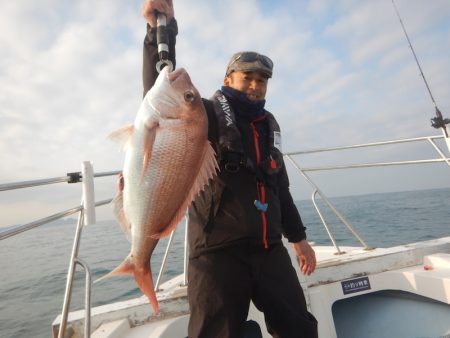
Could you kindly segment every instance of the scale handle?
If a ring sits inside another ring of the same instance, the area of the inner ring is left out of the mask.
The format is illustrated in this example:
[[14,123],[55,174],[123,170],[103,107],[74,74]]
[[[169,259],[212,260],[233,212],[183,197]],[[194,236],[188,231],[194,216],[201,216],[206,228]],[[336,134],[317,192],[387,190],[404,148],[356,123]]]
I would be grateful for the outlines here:
[[166,15],[162,13],[156,12],[157,20],[157,30],[156,35],[157,39],[158,51],[159,57],[161,61],[166,60],[168,60],[169,56],[169,38],[167,30],[167,22]]

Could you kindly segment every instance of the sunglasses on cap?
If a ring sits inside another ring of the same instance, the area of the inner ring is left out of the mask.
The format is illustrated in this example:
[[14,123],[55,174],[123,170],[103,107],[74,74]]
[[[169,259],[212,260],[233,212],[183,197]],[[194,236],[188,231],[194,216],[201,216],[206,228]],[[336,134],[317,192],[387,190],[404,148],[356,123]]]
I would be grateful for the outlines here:
[[229,67],[238,61],[248,63],[258,61],[260,61],[263,65],[271,70],[273,69],[273,64],[272,60],[268,57],[264,55],[254,52],[241,52],[230,62],[228,67]]

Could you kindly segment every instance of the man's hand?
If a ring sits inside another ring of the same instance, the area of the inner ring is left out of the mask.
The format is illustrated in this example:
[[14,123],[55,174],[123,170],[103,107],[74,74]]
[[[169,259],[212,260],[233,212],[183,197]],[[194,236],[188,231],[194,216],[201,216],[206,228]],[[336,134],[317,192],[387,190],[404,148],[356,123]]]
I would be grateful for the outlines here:
[[156,27],[157,23],[155,13],[155,11],[166,15],[167,23],[169,23],[174,17],[174,11],[173,4],[172,0],[145,0],[142,6],[141,11],[143,16],[151,27]]
[[314,272],[316,265],[316,258],[314,250],[306,240],[302,240],[302,241],[292,244],[296,254],[299,260],[300,269],[304,275],[309,275]]

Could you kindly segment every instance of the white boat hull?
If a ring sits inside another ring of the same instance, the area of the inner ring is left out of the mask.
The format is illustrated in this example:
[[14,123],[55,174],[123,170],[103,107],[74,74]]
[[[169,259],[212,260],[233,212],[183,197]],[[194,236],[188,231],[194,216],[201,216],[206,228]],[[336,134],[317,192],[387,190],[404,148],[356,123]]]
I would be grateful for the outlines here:
[[[319,337],[331,338],[338,337],[444,337],[450,334],[450,236],[440,239],[389,248],[380,248],[369,250],[352,247],[343,247],[344,254],[336,256],[334,247],[314,246],[318,259],[318,265],[315,273],[306,278],[297,270],[310,310],[319,321]],[[180,286],[183,276],[179,276],[161,286],[162,291],[158,293],[162,313],[154,317],[146,298],[142,297],[137,299],[93,308],[91,323],[94,332],[92,336],[97,338],[130,337],[156,337],[160,338],[186,337],[189,314],[187,299],[187,287]],[[75,338],[83,336],[84,310],[70,313],[69,325]],[[271,337],[265,330],[263,315],[252,306],[248,318],[259,322],[264,338]],[[60,317],[53,324],[53,331],[57,333]]]

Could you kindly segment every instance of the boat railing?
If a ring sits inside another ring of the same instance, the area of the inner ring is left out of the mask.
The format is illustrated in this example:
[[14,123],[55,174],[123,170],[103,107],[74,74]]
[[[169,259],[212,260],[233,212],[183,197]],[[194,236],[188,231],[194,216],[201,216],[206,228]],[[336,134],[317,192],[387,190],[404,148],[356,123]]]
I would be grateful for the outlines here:
[[[351,233],[363,246],[367,250],[374,249],[367,244],[357,232],[352,225],[338,210],[329,199],[307,173],[311,172],[337,170],[361,168],[395,166],[434,163],[446,163],[450,168],[450,158],[445,155],[445,151],[440,148],[435,141],[440,140],[448,141],[444,135],[440,136],[433,136],[403,139],[368,143],[346,146],[322,148],[311,150],[285,153],[284,156],[313,188],[312,199],[313,204],[328,235],[336,250],[336,254],[343,254],[336,242],[322,213],[316,201],[317,194],[337,217],[348,229]],[[329,166],[305,167],[301,167],[294,158],[296,156],[329,152],[334,152],[346,150],[351,150],[364,148],[413,143],[426,142],[437,152],[438,157],[430,159],[420,160],[411,160],[383,162],[363,163]]]
[[[308,172],[387,166],[407,165],[444,162],[450,167],[450,158],[445,155],[443,150],[436,144],[436,140],[443,139],[445,136],[432,136],[428,137],[416,138],[370,143],[363,144],[285,153],[285,157],[297,170],[313,188],[312,201],[330,239],[339,254],[343,253],[337,244],[316,201],[317,194],[363,246],[367,249],[371,249],[358,234],[349,221],[342,215],[318,186],[309,176]],[[0,240],[10,237],[71,215],[78,214],[78,219],[67,277],[63,308],[61,318],[58,337],[63,337],[66,328],[72,292],[72,288],[76,265],[80,265],[84,270],[86,275],[85,304],[85,322],[84,333],[85,337],[90,337],[90,310],[91,276],[88,264],[78,257],[78,252],[82,230],[85,225],[95,223],[95,207],[110,203],[111,199],[95,202],[94,185],[94,178],[113,176],[117,176],[121,171],[114,171],[98,173],[94,173],[90,162],[83,162],[81,172],[70,173],[65,176],[41,180],[27,181],[8,184],[0,184],[0,191],[6,191],[59,183],[82,183],[82,200],[80,205],[75,207],[26,224],[11,227],[0,233]],[[429,142],[440,157],[424,160],[367,163],[333,166],[301,167],[294,157],[308,154],[337,151],[370,147],[376,147],[395,144],[411,143],[414,142]],[[155,290],[159,289],[161,278],[164,272],[168,256],[175,235],[174,231],[169,238],[155,286]],[[184,258],[184,285],[187,285],[187,225],[185,229]]]
[[120,171],[103,172],[94,174],[91,162],[82,162],[82,171],[78,172],[69,173],[65,176],[45,179],[19,182],[7,184],[0,184],[0,191],[8,191],[55,184],[60,183],[82,183],[82,200],[81,205],[72,208],[26,224],[10,227],[7,230],[0,232],[0,241],[44,225],[52,222],[78,213],[78,220],[72,250],[66,282],[66,286],[62,312],[62,317],[58,337],[63,337],[66,328],[72,293],[72,289],[76,265],[80,266],[84,269],[85,275],[85,312],[84,337],[90,337],[90,320],[91,298],[91,273],[88,265],[85,261],[78,257],[78,252],[83,226],[95,223],[95,208],[110,203],[112,199],[95,202],[94,183],[94,178],[119,175]]
[[[0,184],[0,191],[8,191],[62,183],[82,183],[82,200],[80,205],[51,215],[25,224],[7,227],[7,230],[0,232],[0,241],[72,215],[78,214],[78,219],[72,249],[66,281],[66,285],[60,324],[58,334],[58,338],[63,338],[66,329],[72,294],[76,267],[78,265],[82,267],[85,273],[85,310],[84,337],[90,337],[91,286],[92,282],[90,269],[88,265],[85,261],[78,257],[78,253],[83,227],[92,224],[96,223],[95,208],[101,206],[111,203],[112,199],[108,199],[95,202],[94,182],[94,178],[113,176],[117,176],[121,171],[114,171],[94,173],[91,162],[82,162],[82,171],[69,173],[65,176],[36,180],[17,182],[5,184]],[[167,244],[155,286],[155,291],[159,290],[161,279],[164,274],[169,254],[173,241],[176,228],[171,234]],[[185,250],[184,255],[184,278],[183,285],[187,285],[187,247],[186,243],[187,233],[187,226],[184,246]]]

